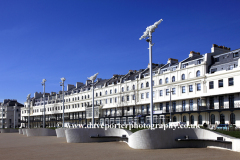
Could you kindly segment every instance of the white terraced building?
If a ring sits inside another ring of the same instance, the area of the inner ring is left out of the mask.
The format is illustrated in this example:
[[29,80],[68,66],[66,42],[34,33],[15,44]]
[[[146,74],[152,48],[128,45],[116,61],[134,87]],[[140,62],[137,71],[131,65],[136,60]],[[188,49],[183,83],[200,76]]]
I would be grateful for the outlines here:
[[[200,53],[191,51],[187,58],[179,62],[177,59],[169,58],[167,64],[153,64],[153,81],[154,123],[163,123],[163,118],[166,122],[171,121],[175,122],[185,122],[188,124],[201,125],[206,124],[215,126],[220,123],[233,124],[240,128],[240,82],[240,76],[239,53],[240,49],[230,51],[230,48],[219,46],[214,44],[211,49],[211,53],[200,55]],[[137,124],[150,122],[149,71],[148,67],[145,69],[135,70],[131,70],[125,75],[114,75],[109,79],[99,79],[94,83],[95,117],[95,122],[103,124],[122,124],[133,123]],[[80,124],[85,124],[91,122],[92,114],[91,110],[92,96],[91,82],[88,79],[85,84],[77,82],[76,86],[72,85],[67,85],[67,91],[64,92],[65,110],[65,122]],[[62,119],[62,91],[58,93],[53,92],[50,94],[46,94],[45,107],[46,105],[46,126],[56,126],[61,125]],[[31,99],[30,106],[30,121],[31,127],[38,127],[42,126],[43,112],[43,94],[36,92]],[[22,127],[27,126],[28,112],[28,102],[25,102],[24,106],[21,110]],[[170,101],[170,90],[172,91],[171,102]]]

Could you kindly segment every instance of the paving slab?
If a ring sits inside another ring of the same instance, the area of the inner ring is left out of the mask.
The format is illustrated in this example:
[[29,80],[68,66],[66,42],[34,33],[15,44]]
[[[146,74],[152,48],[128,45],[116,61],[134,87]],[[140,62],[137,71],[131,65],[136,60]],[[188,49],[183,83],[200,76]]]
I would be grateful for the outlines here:
[[101,159],[110,160],[118,160],[127,159],[131,160],[152,159],[163,159],[165,160],[172,159],[176,160],[181,159],[188,160],[192,159],[197,160],[204,160],[208,159],[215,160],[240,159],[240,153],[226,150],[206,148],[190,148],[168,149],[141,150],[133,149],[128,146],[125,142],[112,142],[90,143],[67,143],[65,138],[59,138],[51,136],[40,137],[29,137],[16,133],[9,133],[7,134],[0,134],[0,159],[5,159],[24,160],[28,159],[35,160],[49,160],[47,159],[70,160],[80,159],[83,160],[103,160]]

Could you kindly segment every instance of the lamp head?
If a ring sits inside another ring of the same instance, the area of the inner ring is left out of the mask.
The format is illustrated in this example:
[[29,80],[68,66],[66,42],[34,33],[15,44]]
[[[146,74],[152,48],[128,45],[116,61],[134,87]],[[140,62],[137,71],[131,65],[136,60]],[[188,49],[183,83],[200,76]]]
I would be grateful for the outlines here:
[[42,84],[45,84],[46,80],[47,79],[43,79],[42,82]]
[[64,82],[66,80],[63,76],[63,78],[61,78],[61,81]]

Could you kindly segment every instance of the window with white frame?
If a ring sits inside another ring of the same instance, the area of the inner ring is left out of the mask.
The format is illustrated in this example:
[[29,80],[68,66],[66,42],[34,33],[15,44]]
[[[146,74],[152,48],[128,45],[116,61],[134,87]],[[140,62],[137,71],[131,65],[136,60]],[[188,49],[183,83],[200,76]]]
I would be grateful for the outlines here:
[[168,80],[168,76],[165,80],[165,84],[166,83],[170,82]]
[[162,79],[160,79],[159,82],[160,86],[162,83]]
[[199,69],[196,73],[196,77],[200,77],[200,72]]
[[146,93],[146,98],[149,98],[149,92]]
[[169,95],[169,89],[166,89],[166,95]]
[[185,74],[182,74],[182,80],[185,80]]
[[201,83],[197,83],[197,91],[200,91],[201,89]]
[[144,99],[144,93],[141,93],[141,99]]
[[172,88],[172,93],[173,95],[176,94],[176,89],[174,88]]
[[182,86],[182,93],[185,93],[185,86]]
[[163,96],[163,90],[160,90],[160,91],[159,95],[162,96]]
[[175,82],[175,76],[172,77],[172,82]]
[[189,85],[189,92],[193,92],[193,85]]

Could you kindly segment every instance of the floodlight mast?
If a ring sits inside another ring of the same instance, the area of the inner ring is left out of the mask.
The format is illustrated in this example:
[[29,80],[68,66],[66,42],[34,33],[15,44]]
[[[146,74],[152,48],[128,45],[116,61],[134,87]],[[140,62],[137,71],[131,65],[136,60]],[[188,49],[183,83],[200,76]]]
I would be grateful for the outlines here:
[[44,106],[43,117],[43,128],[45,128],[45,85],[46,79],[44,79],[42,80],[43,90],[43,102]]
[[61,79],[62,82],[60,82],[60,86],[62,86],[62,96],[63,108],[62,121],[62,127],[64,128],[65,127],[64,122],[64,82],[66,79],[64,77],[62,78]]
[[152,77],[152,45],[153,47],[152,40],[152,34],[158,26],[163,20],[161,18],[160,20],[156,22],[152,25],[147,27],[145,32],[143,32],[143,35],[138,39],[141,40],[144,38],[144,39],[148,37],[147,42],[149,42],[149,61],[150,77],[150,121],[151,129],[153,129],[153,94]]
[[30,128],[30,98],[31,94],[32,93],[28,94],[27,98],[28,104],[28,128]]
[[92,128],[94,125],[94,82],[98,74],[99,73],[97,73],[92,76],[87,78],[90,80],[91,80],[92,84]]
[[3,128],[3,106],[4,102],[3,100],[1,107],[2,105],[2,111],[1,109],[2,113],[2,130]]
[[15,103],[14,110],[14,130],[15,128],[15,124],[16,118],[15,114],[16,114],[17,103]]

